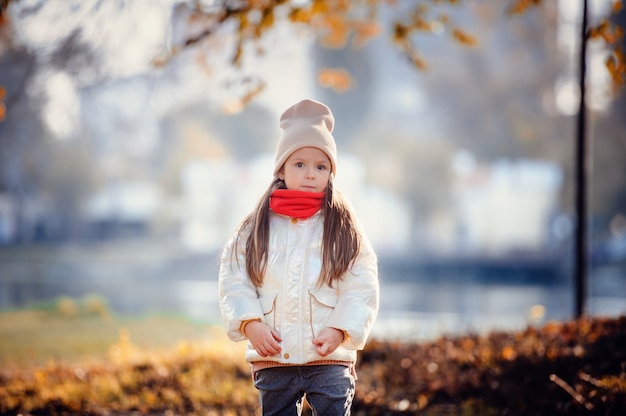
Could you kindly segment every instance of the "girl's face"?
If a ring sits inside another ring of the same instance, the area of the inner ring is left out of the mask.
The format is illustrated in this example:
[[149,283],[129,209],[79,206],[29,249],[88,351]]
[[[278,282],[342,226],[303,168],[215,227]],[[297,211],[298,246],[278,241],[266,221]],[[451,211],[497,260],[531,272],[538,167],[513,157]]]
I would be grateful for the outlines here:
[[309,192],[324,192],[330,180],[331,168],[331,163],[329,157],[321,149],[310,147],[305,147],[297,150],[289,156],[279,174],[279,178],[284,180],[287,189],[304,191]]

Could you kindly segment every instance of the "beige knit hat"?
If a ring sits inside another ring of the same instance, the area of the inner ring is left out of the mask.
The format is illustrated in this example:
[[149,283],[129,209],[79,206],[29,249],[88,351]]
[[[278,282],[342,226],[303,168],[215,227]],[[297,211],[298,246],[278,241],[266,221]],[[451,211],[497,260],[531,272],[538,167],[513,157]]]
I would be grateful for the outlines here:
[[308,147],[318,148],[326,153],[330,159],[332,172],[336,173],[337,148],[332,133],[334,125],[334,117],[330,109],[325,105],[317,101],[305,99],[288,108],[282,115],[280,119],[280,126],[283,131],[282,136],[279,140],[276,151],[275,160],[274,176],[278,176],[278,172],[291,154],[301,148]]

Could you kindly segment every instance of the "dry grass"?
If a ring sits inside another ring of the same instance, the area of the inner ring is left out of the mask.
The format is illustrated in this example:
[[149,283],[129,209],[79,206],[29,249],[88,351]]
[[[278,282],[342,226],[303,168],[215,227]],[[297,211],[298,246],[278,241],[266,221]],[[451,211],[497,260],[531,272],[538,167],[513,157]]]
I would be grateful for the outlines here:
[[120,331],[125,330],[132,334],[134,345],[147,350],[174,347],[180,340],[201,341],[213,336],[210,326],[192,321],[181,316],[152,314],[144,316],[128,317],[115,316],[110,313],[107,304],[98,296],[89,296],[77,300],[67,297],[60,298],[54,301],[39,304],[27,309],[0,312],[0,365],[21,367],[42,365],[50,361],[56,362],[97,360],[105,356],[110,346],[118,340]]

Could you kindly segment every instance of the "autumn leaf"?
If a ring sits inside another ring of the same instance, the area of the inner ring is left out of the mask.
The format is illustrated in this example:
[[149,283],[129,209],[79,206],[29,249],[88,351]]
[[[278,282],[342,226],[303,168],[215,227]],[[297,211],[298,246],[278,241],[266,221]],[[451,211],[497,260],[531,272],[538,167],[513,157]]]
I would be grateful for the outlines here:
[[289,20],[294,23],[301,23],[306,24],[311,21],[313,15],[311,11],[306,9],[300,8],[293,8],[289,14]]
[[426,21],[425,19],[419,18],[421,19],[416,19],[413,24],[413,28],[416,30],[424,32],[433,32],[434,28],[434,26],[432,22]]
[[267,0],[250,0],[250,7],[253,8],[260,9],[266,7],[266,6],[268,2]]
[[475,37],[468,34],[460,29],[456,28],[452,30],[452,35],[454,39],[465,46],[474,47],[478,45],[478,41]]
[[600,24],[596,26],[589,29],[589,33],[588,35],[590,39],[595,39],[601,37],[605,37],[607,32],[610,30],[610,24],[608,20],[605,19],[600,22]]
[[394,42],[398,44],[403,42],[407,39],[409,32],[409,30],[407,26],[401,23],[397,22],[394,26],[393,34],[393,38]]
[[240,66],[243,53],[243,48],[241,40],[237,45],[235,51],[232,61],[235,66]]
[[314,0],[311,9],[312,14],[316,15],[321,14],[327,13],[328,11],[328,6],[326,1],[322,0]]
[[415,67],[420,70],[425,71],[429,68],[426,62],[416,51],[412,51],[410,55],[409,54],[409,58]]
[[623,59],[623,55],[620,61],[620,54],[610,54],[605,61],[605,65],[612,79],[613,83],[616,87],[622,87],[626,82],[626,63]]
[[323,44],[328,47],[335,48],[339,48],[344,47],[347,42],[349,31],[348,25],[344,16],[336,14],[328,14],[322,21],[322,27],[327,29],[327,33],[323,38]]
[[324,87],[331,88],[336,91],[340,93],[344,92],[348,90],[352,87],[352,78],[346,70],[341,68],[335,69],[326,68],[319,71],[318,76],[318,82]]
[[509,361],[514,360],[517,356],[517,354],[515,350],[512,346],[505,346],[503,349],[501,354],[503,359]]
[[261,21],[256,30],[255,34],[257,38],[260,38],[262,34],[265,30],[271,29],[274,24],[274,8],[269,8],[264,9],[262,15]]
[[235,114],[240,112],[244,110],[248,104],[266,88],[266,83],[259,80],[255,86],[249,87],[248,91],[241,96],[237,98],[233,99],[226,103],[222,107],[222,111],[226,114]]
[[382,30],[381,25],[374,21],[355,21],[351,23],[352,29],[355,34],[354,42],[355,46],[360,47],[364,45],[368,41],[373,38],[378,36]]
[[540,5],[542,2],[542,0],[517,0],[509,7],[509,13],[514,15],[518,14],[522,14],[526,12],[529,8]]

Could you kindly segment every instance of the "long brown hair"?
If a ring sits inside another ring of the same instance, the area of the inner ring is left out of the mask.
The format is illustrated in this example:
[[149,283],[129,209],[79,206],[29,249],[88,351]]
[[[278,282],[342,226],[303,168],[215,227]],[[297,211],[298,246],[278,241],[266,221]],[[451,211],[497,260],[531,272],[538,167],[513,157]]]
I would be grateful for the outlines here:
[[[345,199],[333,186],[333,176],[331,175],[325,194],[322,207],[324,222],[321,250],[322,264],[318,284],[332,286],[334,282],[339,281],[355,261],[361,249],[361,236],[356,227],[354,215]],[[256,207],[242,222],[239,228],[235,245],[235,253],[242,237],[248,232],[245,249],[246,270],[250,279],[254,285],[258,287],[262,286],[268,258],[270,226],[269,228],[270,210],[269,202],[272,192],[277,189],[285,188],[284,181],[276,177],[261,198]]]

